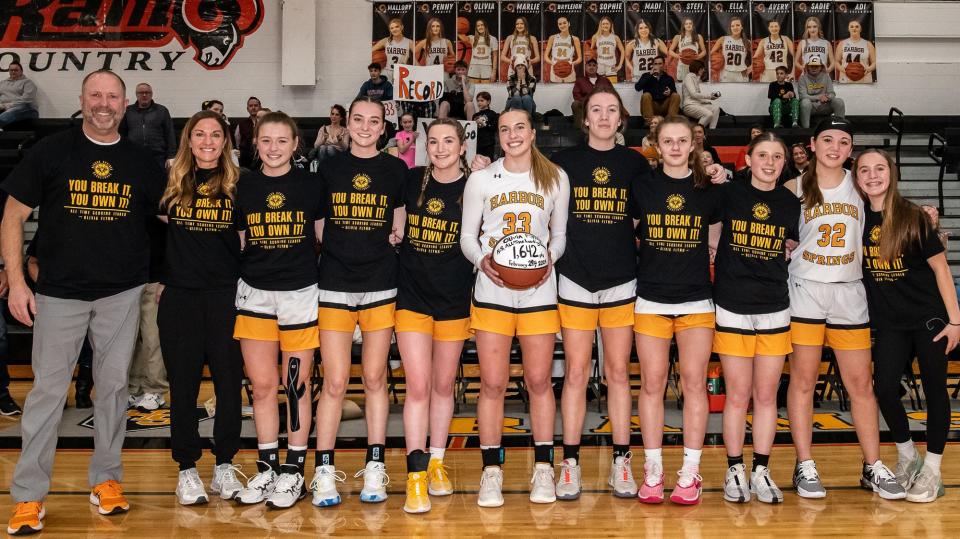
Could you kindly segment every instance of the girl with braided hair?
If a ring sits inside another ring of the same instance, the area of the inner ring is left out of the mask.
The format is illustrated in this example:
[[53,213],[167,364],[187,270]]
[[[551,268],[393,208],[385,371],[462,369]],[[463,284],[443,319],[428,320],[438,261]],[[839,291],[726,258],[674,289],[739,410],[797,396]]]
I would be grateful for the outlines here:
[[[465,159],[466,145],[464,127],[455,119],[436,119],[428,126],[426,143],[429,165],[411,169],[404,200],[407,214],[406,229],[400,248],[397,308],[395,315],[395,329],[406,376],[406,398],[403,415],[408,471],[405,512],[418,513],[429,511],[431,506],[428,495],[445,496],[453,493],[452,484],[443,465],[443,454],[454,406],[454,384],[464,340],[470,336],[470,296],[473,267],[459,249],[463,193],[470,170]],[[428,432],[430,436],[429,453],[426,446]]]

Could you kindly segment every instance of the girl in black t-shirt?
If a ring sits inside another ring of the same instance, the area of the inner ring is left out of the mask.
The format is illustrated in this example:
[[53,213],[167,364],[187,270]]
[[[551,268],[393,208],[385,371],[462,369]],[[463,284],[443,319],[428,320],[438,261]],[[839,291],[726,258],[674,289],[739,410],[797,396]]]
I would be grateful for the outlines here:
[[[895,474],[898,482],[907,489],[906,500],[916,502],[932,502],[944,494],[940,465],[951,420],[950,404],[946,384],[947,354],[955,348],[960,340],[960,308],[943,244],[926,212],[898,194],[898,169],[888,154],[881,150],[866,150],[855,160],[856,186],[868,207],[863,234],[863,263],[871,325],[877,330],[873,346],[874,385],[880,410],[897,444],[898,458]],[[904,370],[911,364],[915,353],[918,360],[927,408],[927,452],[922,459],[912,443],[908,422],[899,391]]]
[[[454,385],[464,340],[470,336],[470,293],[474,268],[462,254],[459,244],[463,194],[469,169],[465,161],[465,130],[457,120],[439,118],[427,127],[426,149],[431,165],[412,169],[408,178],[405,199],[407,216],[406,229],[400,251],[400,270],[395,318],[397,341],[405,370],[406,396],[404,407],[404,429],[407,451],[407,496],[404,510],[410,513],[427,512],[431,506],[428,494],[439,496],[453,494],[453,488],[443,464],[443,455],[454,404]],[[431,441],[429,453],[425,452],[428,432]]]
[[231,159],[232,149],[227,126],[220,115],[212,111],[202,111],[191,117],[182,131],[179,149],[170,168],[166,189],[161,199],[161,211],[168,223],[165,262],[167,267],[159,290],[158,325],[161,349],[170,384],[171,440],[172,455],[180,468],[177,495],[180,505],[207,503],[207,496],[195,464],[201,455],[196,406],[204,362],[209,363],[216,399],[216,422],[214,432],[216,464],[211,489],[225,499],[233,499],[242,488],[231,463],[240,443],[242,360],[238,344],[232,337],[234,318],[233,304],[239,275],[240,241],[235,219],[234,207],[239,171]]

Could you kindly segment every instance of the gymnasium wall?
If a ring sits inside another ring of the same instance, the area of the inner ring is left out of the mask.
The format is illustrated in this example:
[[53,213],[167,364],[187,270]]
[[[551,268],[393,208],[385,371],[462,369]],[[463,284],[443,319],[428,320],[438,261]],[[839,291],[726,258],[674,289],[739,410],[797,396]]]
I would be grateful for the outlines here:
[[[156,101],[169,107],[174,116],[187,116],[198,110],[201,101],[215,97],[225,102],[228,116],[242,117],[247,96],[257,95],[265,106],[299,116],[326,116],[332,103],[348,104],[367,77],[372,10],[367,0],[308,0],[237,0],[234,5],[241,6],[231,56],[227,60],[202,58],[205,35],[183,31],[183,22],[172,21],[172,30],[149,28],[159,39],[152,41],[81,41],[39,45],[15,34],[17,25],[8,16],[0,20],[3,47],[0,51],[0,72],[16,54],[24,64],[26,75],[38,83],[41,117],[67,117],[78,109],[79,84],[84,72],[101,67],[106,61],[125,78],[131,100],[136,82],[149,82],[154,88]],[[960,2],[876,2],[876,43],[881,81],[872,85],[847,85],[838,88],[850,115],[883,115],[893,104],[909,115],[960,115],[957,93],[960,83]],[[723,84],[722,107],[732,114],[765,114],[767,105],[765,85]],[[539,112],[557,108],[569,114],[571,85],[539,85],[536,96]],[[493,95],[495,108],[502,107],[506,97],[504,85],[478,85]],[[638,112],[639,102],[631,85],[623,84],[623,92],[631,112]],[[128,17],[132,7],[153,5],[150,0],[115,0],[104,4],[124,5]],[[283,85],[283,81],[305,82],[313,70],[316,85]],[[119,48],[104,48],[105,43],[130,44]],[[284,37],[283,27],[296,29]],[[186,5],[196,5],[196,0],[182,0]],[[186,11],[181,18],[191,21]]]

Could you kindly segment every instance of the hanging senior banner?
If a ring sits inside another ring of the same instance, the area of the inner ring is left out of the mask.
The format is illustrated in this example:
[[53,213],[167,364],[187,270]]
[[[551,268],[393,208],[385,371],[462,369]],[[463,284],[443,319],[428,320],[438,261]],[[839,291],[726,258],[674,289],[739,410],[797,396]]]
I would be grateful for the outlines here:
[[753,2],[752,17],[752,35],[754,39],[754,59],[752,67],[754,81],[768,83],[776,81],[776,67],[785,67],[789,76],[792,70],[795,48],[792,27],[792,2],[780,2]]
[[[415,164],[418,166],[425,166],[429,164],[428,155],[426,150],[427,130],[428,126],[434,121],[432,118],[420,118],[417,123],[417,127],[418,135],[416,139]],[[467,163],[471,163],[476,154],[477,142],[477,123],[473,121],[458,120],[464,128],[465,132],[466,148],[465,158]]]
[[689,65],[697,59],[707,65],[707,52],[705,40],[707,33],[707,3],[700,1],[673,1],[668,3],[668,31],[672,36],[669,46],[670,57],[666,67],[668,73],[675,77],[678,88],[682,83],[683,79],[689,71]]
[[499,23],[499,5],[493,1],[460,1],[458,5],[456,24],[457,42],[457,59],[465,62],[468,66],[468,77],[475,83],[488,83],[497,81],[497,71],[496,67],[499,63],[499,43],[497,38]]
[[586,59],[596,59],[598,66],[598,75],[607,77],[612,83],[622,80],[625,55],[623,35],[624,27],[624,6],[622,2],[598,2],[590,1],[584,3],[584,26],[583,35],[585,54]]
[[419,66],[407,65],[395,65],[394,81],[394,101],[403,101],[426,102],[437,100],[443,96],[445,73],[442,65]]
[[659,56],[668,58],[668,51],[666,39],[668,38],[665,3],[661,1],[644,1],[640,2],[627,2],[626,7],[625,63],[626,71],[626,79],[636,83],[643,74],[649,72],[653,59]]
[[501,2],[500,35],[500,80],[505,82],[508,76],[513,74],[513,63],[516,56],[523,55],[529,67],[529,73],[540,80],[540,54],[539,39],[541,35],[541,10],[542,4],[538,2]]
[[543,77],[543,82],[575,82],[578,71],[582,73],[583,53],[583,47],[579,37],[581,34],[583,5],[582,1],[567,2],[549,2],[544,5],[543,20],[544,40],[542,41]]
[[373,6],[372,34],[373,42],[371,53],[371,62],[376,62],[382,66],[382,74],[392,81],[394,71],[393,66],[399,64],[412,64],[414,45],[412,38],[413,26],[413,2],[375,2]]
[[836,38],[835,57],[837,65],[837,80],[841,83],[852,83],[869,84],[877,81],[877,60],[874,39],[873,2],[836,2],[835,9]]
[[833,19],[833,2],[809,2],[799,1],[794,3],[794,18],[796,50],[795,77],[799,77],[804,67],[813,57],[817,57],[832,78],[836,65],[834,52],[835,42],[835,31]]
[[456,48],[454,44],[456,40],[456,3],[452,1],[445,2],[416,2],[415,28],[416,44],[414,52],[414,63],[421,66],[432,65],[442,65],[447,73],[452,73],[454,64],[456,60]]
[[710,51],[710,80],[717,82],[750,82],[752,75],[752,47],[748,3],[744,1],[716,1],[710,3],[710,18],[708,47]]

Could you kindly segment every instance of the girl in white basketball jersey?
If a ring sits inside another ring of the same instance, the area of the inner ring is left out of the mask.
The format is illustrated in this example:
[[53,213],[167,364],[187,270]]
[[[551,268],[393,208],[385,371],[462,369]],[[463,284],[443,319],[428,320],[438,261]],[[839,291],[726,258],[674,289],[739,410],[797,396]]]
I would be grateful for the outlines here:
[[372,51],[384,50],[387,60],[382,72],[385,77],[392,82],[394,69],[393,66],[397,64],[409,64],[414,45],[412,40],[403,35],[404,27],[401,19],[395,18],[390,20],[388,28],[391,35],[378,41],[372,48]]
[[[843,40],[837,45],[836,53],[838,68],[838,81],[842,83],[864,83],[868,84],[874,82],[872,73],[876,68],[876,54],[874,45],[868,40],[862,38],[862,26],[859,21],[853,20],[848,24],[849,38]],[[863,68],[863,76],[857,80],[851,79],[846,72],[848,64],[859,63]]]
[[[706,47],[702,36],[696,31],[694,21],[690,18],[684,18],[682,25],[681,33],[673,37],[672,41],[669,48],[669,55],[677,60],[677,64],[675,80],[682,81],[689,72],[689,64],[694,60],[702,60],[706,55]],[[691,51],[691,53],[687,53],[687,58],[683,59],[684,51]]]
[[[576,66],[583,62],[580,39],[570,34],[570,22],[565,16],[557,19],[558,33],[550,36],[545,48],[545,62],[550,65],[550,81],[555,82],[574,82],[576,78]],[[564,77],[559,76],[555,70],[556,63],[565,61],[571,64],[570,73]]]
[[592,49],[595,55],[598,66],[598,75],[607,77],[612,84],[618,82],[618,73],[622,66],[625,58],[623,44],[619,36],[613,33],[613,22],[609,17],[605,16],[600,19],[597,31],[591,38]]
[[[778,21],[773,20],[768,23],[769,36],[761,39],[754,55],[754,61],[764,60],[764,70],[761,78],[762,82],[772,82],[776,80],[776,68],[782,66],[789,70],[789,59],[794,56],[794,44],[790,38],[780,34],[781,27]],[[788,75],[788,79],[793,77]]]
[[828,73],[833,70],[835,63],[834,51],[832,46],[829,41],[824,38],[823,30],[819,19],[814,16],[809,16],[805,22],[803,35],[797,45],[795,59],[795,71],[802,71],[806,65],[813,56],[818,56],[824,68]]
[[625,56],[629,61],[626,65],[628,79],[635,83],[645,73],[650,72],[653,59],[659,56],[668,57],[668,50],[666,44],[660,39],[652,35],[651,26],[646,20],[641,19],[635,26],[635,38],[626,45]]
[[[505,156],[488,167],[471,175],[465,188],[460,242],[464,255],[479,270],[474,288],[471,311],[471,328],[475,331],[481,374],[481,386],[477,413],[483,464],[478,503],[482,507],[500,507],[503,503],[502,489],[504,452],[501,446],[505,389],[509,379],[509,358],[512,339],[516,336],[520,340],[525,384],[530,397],[530,412],[535,451],[535,461],[530,498],[533,503],[550,503],[555,501],[553,450],[555,403],[551,382],[551,373],[555,336],[560,329],[560,319],[557,307],[557,287],[552,265],[564,253],[570,188],[566,174],[539,152],[534,145],[535,133],[530,114],[522,109],[508,109],[499,118],[498,129],[501,146]],[[513,233],[533,234],[548,248],[550,265],[544,278],[534,287],[523,290],[507,289],[491,263],[492,248],[500,238]]]
[[470,36],[458,35],[458,39],[467,46],[471,48],[471,56],[467,75],[474,82],[488,83],[496,80],[495,60],[497,56],[498,46],[498,40],[490,34],[489,29],[485,21],[481,19],[475,22],[474,34]]
[[716,41],[711,51],[711,55],[720,52],[722,56],[724,66],[719,77],[719,82],[749,82],[751,62],[750,40],[743,33],[744,29],[742,20],[738,17],[733,17],[730,21],[729,34]]
[[798,180],[791,180],[784,185],[801,198],[802,210],[799,225],[799,245],[792,251],[789,269],[792,354],[790,361],[790,382],[788,394],[788,413],[797,459],[793,480],[798,495],[807,498],[824,498],[826,494],[812,456],[813,394],[819,376],[823,345],[832,347],[851,405],[852,415],[864,459],[861,486],[878,493],[884,499],[902,499],[907,495],[891,471],[880,461],[878,409],[872,385],[869,320],[866,295],[862,280],[862,232],[865,219],[863,200],[857,192],[850,172],[842,166],[853,150],[852,125],[846,120],[833,117],[822,120],[816,127],[812,143],[816,160]]
[[514,32],[505,39],[500,50],[500,62],[508,66],[507,76],[513,75],[513,59],[518,55],[524,55],[528,63],[528,67],[532,70],[534,65],[540,61],[540,53],[538,43],[536,37],[530,34],[529,26],[526,18],[521,16],[516,19]]
[[415,51],[415,55],[420,65],[441,65],[445,64],[446,60],[455,58],[455,49],[450,40],[445,38],[442,22],[437,18],[431,18],[427,24],[427,37],[417,42]]

